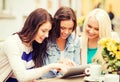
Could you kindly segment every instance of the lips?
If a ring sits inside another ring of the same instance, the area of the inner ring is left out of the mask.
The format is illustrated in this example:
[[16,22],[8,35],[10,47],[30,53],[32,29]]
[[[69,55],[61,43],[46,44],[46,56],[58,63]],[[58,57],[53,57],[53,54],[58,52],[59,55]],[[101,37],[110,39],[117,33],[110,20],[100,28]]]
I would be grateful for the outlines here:
[[95,36],[92,34],[88,34],[88,36]]
[[88,36],[94,36],[94,34],[92,33],[87,32]]
[[42,37],[39,38],[41,43],[43,42],[44,38],[40,38]]
[[69,36],[67,35],[62,35],[63,38],[67,38]]

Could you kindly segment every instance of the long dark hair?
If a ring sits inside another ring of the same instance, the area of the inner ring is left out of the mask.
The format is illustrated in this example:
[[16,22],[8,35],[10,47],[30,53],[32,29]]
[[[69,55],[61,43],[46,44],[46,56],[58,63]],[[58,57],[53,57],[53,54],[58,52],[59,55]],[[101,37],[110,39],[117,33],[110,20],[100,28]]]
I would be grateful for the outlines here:
[[35,63],[35,67],[39,67],[43,65],[45,63],[45,59],[47,56],[46,52],[47,48],[47,38],[40,44],[35,41],[33,41],[34,38],[38,30],[41,25],[48,21],[52,24],[52,17],[45,9],[39,8],[35,10],[28,16],[22,29],[18,34],[22,41],[23,42],[27,43],[31,43],[33,50],[33,57],[32,55],[33,59],[34,63]]
[[56,38],[59,38],[60,36],[60,22],[66,20],[71,20],[71,18],[74,23],[73,31],[77,31],[75,30],[77,25],[75,12],[74,12],[72,8],[68,7],[60,7],[57,11],[54,16],[54,22],[53,27],[55,27],[55,30]]

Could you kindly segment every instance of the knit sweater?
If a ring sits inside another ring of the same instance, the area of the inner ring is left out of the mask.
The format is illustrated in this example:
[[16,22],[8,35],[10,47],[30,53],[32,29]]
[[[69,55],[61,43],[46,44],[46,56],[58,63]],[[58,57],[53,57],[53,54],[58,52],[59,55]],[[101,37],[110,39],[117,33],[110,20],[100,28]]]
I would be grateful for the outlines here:
[[44,74],[49,70],[47,66],[45,66],[38,68],[33,69],[34,65],[32,58],[32,49],[31,47],[27,47],[23,44],[21,40],[17,34],[13,35],[7,38],[4,43],[3,48],[3,52],[1,56],[3,56],[1,60],[0,58],[0,64],[2,63],[4,65],[0,65],[0,78],[0,82],[2,82],[1,76],[4,75],[3,79],[9,74],[11,70],[12,70],[15,76],[19,82],[24,82],[32,80],[38,78]]
[[5,78],[6,80],[9,75],[11,71],[11,67],[10,66],[6,55],[4,55],[3,48],[3,42],[0,42],[0,82],[6,81],[5,80]]

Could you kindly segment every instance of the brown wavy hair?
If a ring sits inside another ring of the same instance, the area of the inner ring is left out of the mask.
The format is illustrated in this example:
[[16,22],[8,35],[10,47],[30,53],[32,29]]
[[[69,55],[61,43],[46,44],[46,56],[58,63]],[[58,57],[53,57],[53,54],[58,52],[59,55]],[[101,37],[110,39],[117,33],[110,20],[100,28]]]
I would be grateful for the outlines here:
[[66,20],[71,20],[71,18],[74,23],[73,30],[73,31],[77,31],[75,30],[77,25],[75,12],[74,11],[72,8],[68,7],[60,7],[57,11],[54,16],[54,22],[53,27],[55,27],[55,30],[56,38],[59,38],[60,36],[60,22]]
[[[48,40],[47,39],[49,38],[47,38],[40,44],[35,41],[33,41],[34,38],[38,30],[41,25],[48,21],[52,24],[52,17],[45,9],[39,8],[35,10],[27,17],[27,18],[21,31],[19,32],[18,33],[19,37],[21,38],[22,42],[29,43],[31,43],[33,50],[33,57],[32,55],[33,59],[34,63],[35,63],[35,67],[39,67],[43,65],[44,63],[45,65],[45,60],[47,56],[46,52],[47,48],[47,44]],[[52,33],[50,30],[49,35]]]

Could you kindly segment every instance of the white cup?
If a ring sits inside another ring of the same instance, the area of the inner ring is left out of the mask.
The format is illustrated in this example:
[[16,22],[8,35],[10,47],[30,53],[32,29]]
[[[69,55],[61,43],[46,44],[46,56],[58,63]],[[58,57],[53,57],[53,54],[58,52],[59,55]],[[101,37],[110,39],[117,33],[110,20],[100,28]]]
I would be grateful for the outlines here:
[[105,82],[119,82],[119,75],[115,74],[107,74],[103,77],[105,77]]
[[91,78],[96,79],[100,77],[101,75],[101,65],[95,64],[91,64],[90,67],[85,69],[85,72],[88,76],[89,74]]

